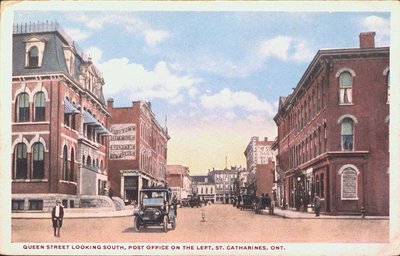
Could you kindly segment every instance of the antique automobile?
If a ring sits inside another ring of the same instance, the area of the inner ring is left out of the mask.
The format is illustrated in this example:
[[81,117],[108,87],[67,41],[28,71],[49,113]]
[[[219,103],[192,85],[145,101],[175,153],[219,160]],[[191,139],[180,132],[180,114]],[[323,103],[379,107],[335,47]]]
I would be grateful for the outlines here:
[[199,197],[197,196],[192,196],[189,202],[189,203],[191,207],[192,208],[196,206],[197,208],[200,207],[201,207],[201,201]]
[[166,187],[150,187],[148,188],[143,188],[140,192],[140,199],[138,209],[134,213],[134,227],[136,231],[139,231],[146,228],[150,226],[158,226],[163,228],[164,232],[168,232],[168,227],[171,226],[174,230],[176,227],[176,213],[171,201],[171,196],[172,194],[170,189]]
[[254,202],[253,197],[252,195],[244,194],[241,197],[240,205],[240,209],[242,210],[247,209],[253,210],[254,206]]

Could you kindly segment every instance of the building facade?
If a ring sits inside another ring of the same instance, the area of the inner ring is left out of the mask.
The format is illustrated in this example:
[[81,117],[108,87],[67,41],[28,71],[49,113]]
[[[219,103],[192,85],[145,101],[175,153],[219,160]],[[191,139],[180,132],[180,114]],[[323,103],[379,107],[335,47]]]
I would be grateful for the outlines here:
[[220,203],[227,204],[232,203],[234,198],[239,194],[240,190],[239,179],[238,180],[239,175],[239,171],[244,169],[240,167],[232,166],[230,169],[226,168],[222,170],[214,170],[210,171],[208,175],[214,180],[215,184],[216,203]]
[[138,202],[139,191],[142,187],[151,186],[165,185],[166,181],[167,155],[167,143],[170,138],[166,127],[161,127],[157,120],[151,108],[151,103],[146,101],[133,101],[131,107],[122,107],[116,108],[113,104],[113,99],[109,99],[107,102],[109,110],[112,116],[109,121],[111,131],[114,135],[110,137],[109,146],[109,177],[111,189],[113,195],[120,196],[128,205],[134,201]]
[[108,179],[107,175],[108,163],[106,154],[107,142],[106,137],[111,134],[106,128],[110,114],[107,110],[103,95],[104,80],[101,73],[64,32],[57,23],[43,23],[37,24],[14,25],[13,38],[12,97],[12,195],[13,199],[12,210],[49,210],[57,198],[62,200],[64,207],[76,207],[83,206],[82,196],[93,196],[102,195]]
[[389,94],[390,90],[389,67],[389,47],[375,47],[374,32],[360,33],[360,48],[319,50],[294,90],[289,96],[280,99],[278,112],[274,118],[278,128],[278,167],[284,175],[284,202],[289,208],[310,211],[314,194],[321,198],[321,211],[327,214],[359,214],[363,208],[369,215],[389,215]]
[[268,193],[270,196],[273,191],[274,181],[274,156],[271,147],[274,141],[269,141],[268,138],[263,138],[265,139],[260,141],[258,137],[252,137],[249,142],[244,153],[246,160],[247,169],[248,177],[248,184],[247,193],[257,196]]
[[192,194],[195,195],[199,196],[200,200],[209,201],[213,203],[215,203],[216,199],[216,188],[213,178],[208,175],[195,175],[197,176],[192,176]]
[[172,190],[174,194],[176,194],[178,200],[189,198],[192,194],[192,178],[190,174],[189,168],[181,165],[167,165],[167,171],[166,180],[168,185]]

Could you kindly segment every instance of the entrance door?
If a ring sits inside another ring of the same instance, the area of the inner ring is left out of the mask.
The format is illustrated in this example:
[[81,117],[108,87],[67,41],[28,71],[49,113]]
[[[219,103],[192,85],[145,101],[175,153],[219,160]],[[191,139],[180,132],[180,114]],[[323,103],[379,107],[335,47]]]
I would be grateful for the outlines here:
[[125,204],[131,204],[135,201],[138,202],[138,176],[124,176],[124,190],[125,188],[124,198]]

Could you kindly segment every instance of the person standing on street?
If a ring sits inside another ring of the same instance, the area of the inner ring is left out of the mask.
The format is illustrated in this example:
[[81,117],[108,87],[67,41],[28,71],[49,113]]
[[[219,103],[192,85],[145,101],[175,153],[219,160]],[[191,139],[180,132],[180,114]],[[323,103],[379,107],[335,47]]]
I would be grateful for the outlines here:
[[63,205],[62,207],[61,202],[58,198],[56,201],[56,205],[52,208],[52,223],[54,230],[54,236],[60,237],[60,228],[62,227],[62,223],[64,214]]
[[320,198],[316,195],[318,194],[314,194],[313,204],[314,206],[314,210],[317,217],[320,215],[320,211],[321,205]]

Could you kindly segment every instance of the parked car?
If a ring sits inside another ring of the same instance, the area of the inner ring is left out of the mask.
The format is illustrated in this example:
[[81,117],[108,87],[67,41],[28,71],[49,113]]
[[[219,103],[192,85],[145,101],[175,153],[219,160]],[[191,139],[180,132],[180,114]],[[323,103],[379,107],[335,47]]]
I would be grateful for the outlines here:
[[190,205],[192,208],[196,206],[197,208],[200,207],[201,207],[201,201],[199,197],[197,196],[192,196],[190,200]]
[[134,212],[134,227],[136,231],[139,231],[146,228],[150,226],[161,226],[165,232],[169,231],[168,230],[168,224],[174,229],[176,228],[176,221],[175,210],[173,207],[171,200],[171,190],[166,187],[152,187],[150,188],[143,188],[140,192],[140,199],[139,206],[138,210]]
[[254,210],[254,202],[253,197],[252,195],[244,194],[241,196],[241,200],[239,204],[241,210],[248,209]]

